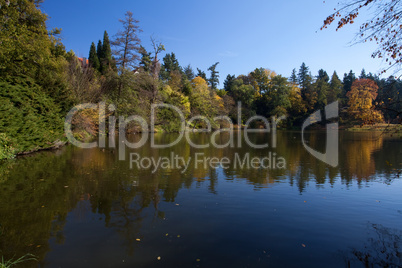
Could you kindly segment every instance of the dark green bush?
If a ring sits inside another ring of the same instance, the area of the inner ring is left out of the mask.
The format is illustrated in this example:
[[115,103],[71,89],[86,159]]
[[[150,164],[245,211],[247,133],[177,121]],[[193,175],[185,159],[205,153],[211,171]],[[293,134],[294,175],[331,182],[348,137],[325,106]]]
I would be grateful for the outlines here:
[[51,147],[55,141],[62,138],[63,134],[63,121],[60,113],[60,109],[51,98],[46,95],[38,85],[25,78],[8,81],[0,80],[0,133],[5,133],[11,140],[16,149],[17,153],[32,151]]

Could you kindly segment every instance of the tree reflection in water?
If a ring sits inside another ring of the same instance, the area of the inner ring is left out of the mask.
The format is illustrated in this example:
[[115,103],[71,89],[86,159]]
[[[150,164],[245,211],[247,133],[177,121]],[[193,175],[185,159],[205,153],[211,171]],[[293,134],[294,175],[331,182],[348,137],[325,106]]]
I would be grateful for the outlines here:
[[369,237],[364,245],[364,249],[352,249],[346,258],[348,267],[353,267],[353,262],[359,262],[368,268],[375,267],[402,267],[402,230],[389,228],[383,226],[379,224],[369,224],[367,237]]
[[[45,152],[2,164],[0,164],[0,254],[6,258],[19,257],[29,252],[35,254],[40,260],[41,265],[45,265],[46,257],[56,244],[60,245],[72,237],[71,233],[65,233],[66,225],[75,221],[88,221],[89,225],[94,223],[90,218],[101,219],[103,227],[117,234],[127,255],[134,255],[141,249],[137,241],[143,229],[165,218],[165,213],[170,217],[167,204],[176,204],[179,191],[194,188],[209,200],[224,198],[224,186],[232,185],[236,181],[246,189],[250,184],[256,192],[264,192],[264,188],[273,188],[277,185],[290,185],[288,198],[295,199],[291,187],[296,188],[298,193],[307,195],[316,189],[332,187],[337,184],[347,188],[357,184],[360,189],[366,184],[371,184],[374,188],[373,180],[391,184],[395,179],[395,168],[399,168],[401,146],[396,142],[390,142],[382,137],[374,140],[359,137],[351,139],[344,132],[340,137],[340,165],[336,168],[329,167],[307,153],[301,143],[299,132],[280,132],[277,147],[269,149],[286,159],[288,167],[284,170],[244,169],[230,167],[226,170],[206,168],[193,162],[184,174],[179,170],[171,168],[153,173],[149,170],[128,169],[128,162],[118,161],[118,155],[115,150],[83,150],[72,147],[66,147],[56,152]],[[401,265],[400,231],[387,229],[379,225],[373,225],[366,248],[353,250],[349,262],[360,260],[363,264],[390,267],[397,267]],[[168,157],[174,152],[187,160],[194,157],[195,153],[202,153],[208,157],[229,157],[233,163],[235,154],[244,155],[249,153],[251,157],[266,157],[268,153],[263,150],[256,150],[244,145],[240,148],[219,148],[193,149],[188,143],[182,142],[175,147],[164,150],[152,149],[149,144],[134,151],[145,157]],[[325,133],[310,133],[305,137],[311,147],[323,151],[325,147]],[[200,133],[191,137],[196,144],[202,144],[210,140],[210,134]],[[250,136],[253,143],[264,143],[268,137],[264,134],[256,133]],[[159,136],[157,143],[170,143],[175,136],[166,134]],[[246,193],[249,195],[238,197],[239,202],[255,198],[259,193]],[[293,200],[274,200],[283,204],[283,208],[290,209],[287,204]],[[223,132],[218,143],[225,144],[228,138]],[[277,214],[287,221],[292,215]],[[202,192],[205,187],[208,194]],[[275,189],[270,193],[278,193]]]

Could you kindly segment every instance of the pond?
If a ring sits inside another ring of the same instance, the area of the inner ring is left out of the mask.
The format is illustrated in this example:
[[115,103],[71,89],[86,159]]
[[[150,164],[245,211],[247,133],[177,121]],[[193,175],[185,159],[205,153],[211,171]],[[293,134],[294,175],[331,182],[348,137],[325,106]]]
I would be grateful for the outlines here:
[[[107,148],[82,149],[69,145],[59,150],[43,152],[0,164],[0,254],[9,259],[31,253],[38,257],[38,262],[27,262],[21,267],[361,267],[382,266],[397,267],[402,265],[402,182],[399,176],[402,159],[402,140],[385,136],[380,133],[352,133],[344,131],[339,132],[339,165],[335,167],[325,164],[307,152],[303,145],[300,132],[278,131],[276,145],[267,149],[256,149],[246,143],[240,133],[235,133],[235,139],[241,141],[237,146],[194,148],[184,138],[171,148],[152,148],[150,139],[138,149],[125,148],[125,161],[117,149]],[[213,140],[225,145],[229,138],[227,132],[214,136],[208,133],[194,133],[189,136],[194,143],[208,145]],[[304,136],[307,145],[321,152],[325,150],[325,132],[313,131]],[[175,140],[179,134],[153,134],[157,144],[166,144]],[[258,144],[273,140],[269,133],[254,133],[249,135],[252,142]],[[140,141],[141,135],[129,136],[130,141]]]

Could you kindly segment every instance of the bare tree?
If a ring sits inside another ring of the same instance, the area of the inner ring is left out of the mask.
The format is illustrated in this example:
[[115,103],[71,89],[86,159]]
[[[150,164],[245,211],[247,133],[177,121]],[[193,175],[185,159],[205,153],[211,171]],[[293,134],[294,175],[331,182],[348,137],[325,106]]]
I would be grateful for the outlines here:
[[161,65],[158,59],[158,54],[165,50],[165,48],[163,44],[161,42],[157,41],[152,37],[151,36],[151,40],[154,51],[154,57],[152,63],[152,73],[155,79],[158,78],[161,67]]
[[118,32],[115,36],[115,38],[112,44],[114,48],[113,53],[115,57],[116,64],[123,69],[128,68],[135,68],[137,63],[140,58],[139,56],[140,46],[140,40],[137,33],[142,32],[138,25],[139,21],[133,18],[133,13],[127,10],[124,20],[122,19],[118,20],[123,24],[123,29]]

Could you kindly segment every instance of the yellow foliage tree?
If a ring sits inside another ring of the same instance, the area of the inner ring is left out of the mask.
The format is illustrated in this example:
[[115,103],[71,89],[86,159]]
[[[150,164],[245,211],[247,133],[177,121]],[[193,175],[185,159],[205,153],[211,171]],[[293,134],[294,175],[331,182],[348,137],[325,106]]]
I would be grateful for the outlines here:
[[257,68],[252,72],[248,75],[250,83],[253,87],[255,91],[255,96],[260,96],[270,90],[271,84],[271,80],[277,75],[274,71],[267,69],[261,68]]
[[351,116],[355,119],[361,121],[366,124],[371,124],[383,121],[383,117],[381,113],[374,109],[373,102],[376,98],[378,94],[377,92],[378,88],[377,84],[373,80],[369,79],[358,79],[353,82],[351,87],[351,91],[346,94],[349,99],[348,103],[349,107],[348,111]]
[[194,93],[198,94],[205,95],[209,94],[208,87],[208,85],[206,81],[202,78],[198,76],[191,81],[191,82]]

